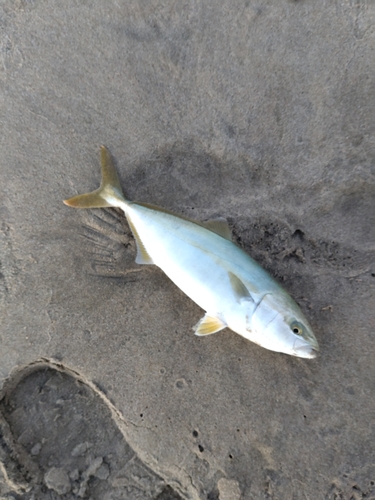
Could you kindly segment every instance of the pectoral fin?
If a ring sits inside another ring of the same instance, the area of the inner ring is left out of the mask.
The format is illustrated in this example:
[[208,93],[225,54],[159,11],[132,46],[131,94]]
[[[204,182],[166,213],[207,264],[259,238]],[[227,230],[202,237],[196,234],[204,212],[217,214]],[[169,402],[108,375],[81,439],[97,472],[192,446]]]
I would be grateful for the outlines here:
[[197,323],[193,329],[197,336],[203,336],[215,333],[225,328],[227,325],[222,321],[216,317],[210,316],[207,312],[204,317]]
[[243,300],[248,300],[253,302],[253,300],[249,291],[242,281],[234,274],[230,272],[228,272],[230,283],[233,291],[238,301],[240,302]]

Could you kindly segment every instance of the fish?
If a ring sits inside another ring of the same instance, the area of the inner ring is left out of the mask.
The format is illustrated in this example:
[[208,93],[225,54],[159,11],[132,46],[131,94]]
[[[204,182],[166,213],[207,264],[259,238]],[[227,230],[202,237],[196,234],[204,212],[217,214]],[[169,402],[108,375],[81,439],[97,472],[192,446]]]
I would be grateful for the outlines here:
[[194,221],[165,209],[150,204],[134,202],[125,198],[111,155],[105,146],[101,146],[101,167],[102,177],[100,187],[93,192],[75,196],[64,201],[67,206],[78,208],[98,208],[113,207],[120,208],[124,213],[134,237],[137,250],[136,263],[144,265],[156,265],[192,300],[206,312],[193,329],[197,336],[206,336],[228,328],[252,342],[272,351],[283,353],[302,358],[315,358],[319,350],[318,342],[308,321],[297,304],[283,288],[250,256],[232,241],[232,234],[226,219],[219,218],[203,222]]

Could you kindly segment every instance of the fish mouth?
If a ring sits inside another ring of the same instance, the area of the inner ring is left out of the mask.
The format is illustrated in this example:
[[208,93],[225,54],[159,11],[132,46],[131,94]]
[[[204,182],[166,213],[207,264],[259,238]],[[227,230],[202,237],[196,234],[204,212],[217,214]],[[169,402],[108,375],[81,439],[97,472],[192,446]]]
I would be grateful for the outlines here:
[[305,358],[313,359],[317,356],[319,349],[318,345],[312,345],[308,343],[296,340],[293,347],[293,351],[294,355],[298,357]]

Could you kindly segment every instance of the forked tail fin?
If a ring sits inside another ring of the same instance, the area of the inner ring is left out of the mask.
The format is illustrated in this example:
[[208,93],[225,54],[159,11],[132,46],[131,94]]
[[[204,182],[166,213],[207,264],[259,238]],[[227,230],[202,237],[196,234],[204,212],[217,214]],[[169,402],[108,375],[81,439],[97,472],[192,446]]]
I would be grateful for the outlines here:
[[100,187],[96,190],[92,192],[76,196],[64,201],[66,205],[77,208],[93,208],[114,207],[118,206],[122,203],[126,202],[111,156],[108,150],[105,146],[101,146],[101,165],[102,177]]

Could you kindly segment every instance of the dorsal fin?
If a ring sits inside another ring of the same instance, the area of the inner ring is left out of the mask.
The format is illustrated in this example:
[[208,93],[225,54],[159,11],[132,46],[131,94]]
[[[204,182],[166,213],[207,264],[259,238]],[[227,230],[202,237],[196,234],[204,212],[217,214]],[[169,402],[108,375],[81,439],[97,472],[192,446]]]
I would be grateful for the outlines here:
[[232,234],[227,221],[225,218],[219,217],[220,218],[211,219],[202,223],[203,226],[221,236],[230,241],[232,241]]
[[253,301],[253,300],[249,291],[245,285],[243,283],[236,275],[231,272],[228,272],[230,283],[233,291],[238,301],[240,302],[243,300],[248,300]]

